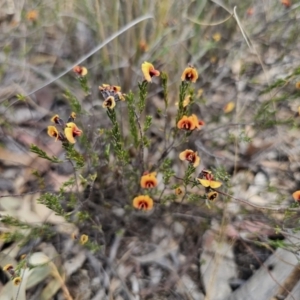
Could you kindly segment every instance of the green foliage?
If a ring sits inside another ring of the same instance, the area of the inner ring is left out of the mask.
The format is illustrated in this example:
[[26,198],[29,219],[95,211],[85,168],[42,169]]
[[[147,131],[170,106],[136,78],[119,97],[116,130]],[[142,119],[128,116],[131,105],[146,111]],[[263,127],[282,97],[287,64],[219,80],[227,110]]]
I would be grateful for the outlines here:
[[41,174],[36,170],[33,170],[32,175],[34,175],[36,178],[38,182],[40,190],[41,189],[45,189],[46,183],[45,185],[45,181]]
[[183,178],[183,182],[186,187],[189,184],[191,177],[194,173],[196,169],[194,168],[192,164],[189,164],[187,169],[186,170]]
[[85,162],[84,159],[84,158],[79,152],[75,150],[74,145],[74,144],[67,143],[63,143],[63,148],[65,149],[66,153],[66,158],[70,160],[75,162],[75,169],[77,170],[83,167]]
[[200,198],[199,195],[195,194],[189,194],[187,198],[187,201],[190,203],[198,203]]
[[84,211],[81,211],[77,213],[78,222],[80,222],[78,223],[86,221],[90,219],[90,214],[89,216],[88,212]]
[[21,94],[17,94],[16,96],[18,100],[22,101],[26,101],[26,96]]
[[185,110],[183,104],[185,98],[187,94],[187,92],[190,86],[190,83],[186,81],[182,81],[180,86],[179,93],[179,97],[178,110],[176,118],[176,125],[181,118],[182,118],[185,113]]
[[128,153],[124,148],[124,147],[120,130],[118,121],[117,120],[116,113],[114,109],[109,109],[108,107],[107,112],[107,114],[110,119],[112,123],[111,135],[113,140],[112,145],[113,143],[114,149],[119,160],[123,163],[127,163],[128,161]]
[[146,102],[147,92],[148,82],[144,80],[142,83],[138,83],[139,91],[139,100],[137,104],[138,110],[139,113],[141,114],[145,107]]
[[146,116],[146,119],[144,125],[143,132],[146,132],[150,127],[152,123],[152,116],[148,116],[150,115]]
[[165,158],[160,168],[160,172],[162,172],[163,176],[163,183],[166,185],[168,185],[170,181],[170,180],[175,174],[175,173],[172,168],[172,160],[168,158]]
[[129,92],[126,97],[126,99],[128,110],[128,116],[130,129],[130,133],[133,139],[135,148],[136,146],[137,148],[139,144],[138,129],[137,124],[135,107],[134,94],[131,92]]
[[212,170],[214,174],[216,180],[220,180],[226,183],[228,183],[230,181],[231,177],[227,172],[224,166],[220,166],[217,168],[212,168]]
[[64,95],[69,102],[72,110],[73,111],[77,114],[81,113],[81,106],[77,98],[68,90],[66,90]]
[[56,157],[57,156],[51,156],[51,157],[46,154],[46,152],[41,149],[37,146],[33,144],[31,144],[30,147],[30,151],[33,153],[37,154],[38,156],[47,160],[54,163],[58,163],[63,162]]
[[[90,88],[89,88],[87,76],[80,76],[77,78],[83,91],[87,94],[91,93],[90,92]],[[77,103],[76,105],[78,105]]]
[[164,71],[163,73],[162,71],[161,76],[163,91],[163,96],[165,104],[165,108],[169,107],[168,106],[168,101],[169,103],[168,98],[168,76]]
[[285,79],[278,79],[277,81],[269,86],[260,93],[262,94],[269,93],[271,91],[276,88],[280,88],[287,84],[287,80]]
[[0,235],[0,239],[4,241],[5,243],[18,242],[22,241],[23,237],[24,238],[23,234],[18,231],[14,231],[16,232],[7,232],[3,233]]
[[52,193],[46,193],[42,195],[41,195],[37,201],[39,203],[43,204],[50,209],[56,213],[56,215],[64,216],[65,214],[65,212],[61,204],[59,203],[61,202],[63,198],[61,194],[56,195]]
[[12,226],[19,227],[21,229],[30,229],[31,227],[28,223],[24,222],[21,221],[16,218],[12,217],[13,216],[5,215],[7,216],[2,216],[1,221],[4,224]]
[[97,243],[92,241],[88,241],[84,246],[93,253],[98,253],[102,248],[102,246]]

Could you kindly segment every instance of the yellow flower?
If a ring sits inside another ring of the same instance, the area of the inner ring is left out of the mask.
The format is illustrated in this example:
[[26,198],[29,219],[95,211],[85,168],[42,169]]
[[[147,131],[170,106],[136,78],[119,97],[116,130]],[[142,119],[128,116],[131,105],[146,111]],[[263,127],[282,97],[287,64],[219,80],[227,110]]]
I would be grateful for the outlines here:
[[218,188],[222,185],[222,182],[216,181],[209,179],[203,179],[197,178],[197,179],[200,183],[202,185],[205,187]]
[[184,161],[185,160],[192,164],[193,164],[194,167],[197,167],[200,163],[200,158],[197,153],[192,150],[188,149],[186,149],[186,150],[180,153],[179,156],[180,160]]
[[50,137],[54,137],[56,140],[56,141],[58,140],[63,141],[64,139],[63,135],[60,133],[58,131],[55,126],[48,126],[48,128],[47,132]]
[[202,185],[207,188],[209,187],[213,188],[217,188],[221,186],[222,184],[222,182],[216,181],[214,180],[214,176],[211,171],[207,170],[202,170],[199,176],[201,178],[197,178],[197,179],[200,183]]
[[152,82],[152,77],[155,76],[159,76],[160,74],[160,72],[154,68],[154,67],[151,63],[147,62],[144,62],[142,65],[142,70],[144,77],[147,82]]
[[116,92],[117,99],[119,99],[121,101],[125,101],[125,97],[123,97],[127,95],[125,94],[120,93],[122,92]]
[[133,200],[133,207],[140,210],[146,210],[144,211],[151,210],[153,207],[153,202],[152,198],[151,198],[147,195],[142,195],[135,197]]
[[156,172],[151,172],[153,173],[145,174],[141,177],[140,184],[142,188],[152,188],[156,187],[158,182],[157,183]]
[[58,114],[54,115],[51,119],[51,123],[52,122],[59,125],[64,125],[64,121],[60,118]]
[[88,235],[82,234],[80,237],[80,244],[83,245],[87,243],[89,238]]
[[298,191],[295,191],[292,195],[294,199],[296,202],[300,202],[300,190],[296,190]]
[[77,74],[78,76],[82,77],[86,76],[88,72],[87,68],[80,66],[76,66],[73,68],[73,72]]
[[175,194],[177,195],[181,195],[183,192],[181,188],[179,187],[175,189]]
[[33,10],[29,11],[26,15],[26,19],[30,21],[36,21],[38,16],[38,12],[36,10]]
[[221,34],[218,32],[214,34],[213,35],[212,37],[214,41],[219,42],[221,39]]
[[105,108],[113,109],[115,106],[116,105],[115,100],[113,96],[109,96],[103,103],[102,106]]
[[99,86],[99,90],[102,92],[103,91],[109,91],[111,88],[112,87],[108,84],[102,84],[102,86]]
[[218,195],[219,194],[215,191],[211,191],[207,193],[207,199],[211,201],[213,201],[217,199]]
[[193,113],[190,117],[193,121],[197,129],[200,129],[204,124],[204,122],[203,121],[199,121],[196,115],[194,114]]
[[20,285],[20,284],[22,280],[22,278],[18,276],[19,277],[15,277],[13,280],[13,284],[16,286]]
[[191,116],[189,117],[185,115],[178,121],[177,126],[179,129],[192,130],[194,130],[197,126],[198,128],[198,122],[196,122],[195,118]]
[[111,86],[112,91],[114,91],[116,93],[121,91],[121,87],[119,86]]
[[14,268],[12,264],[8,264],[3,267],[3,271],[7,271],[15,269]]
[[230,113],[235,108],[235,104],[232,100],[231,102],[227,103],[224,107],[223,109],[224,113]]
[[72,112],[69,117],[68,120],[68,124],[70,122],[74,122],[76,118],[76,113],[74,112]]
[[75,123],[71,122],[70,122],[68,123],[67,123],[65,128],[64,131],[66,137],[69,142],[73,144],[76,142],[74,138],[74,137],[79,136],[82,134],[82,130],[81,130],[77,127]]
[[181,80],[184,81],[189,81],[194,83],[198,79],[198,75],[197,71],[194,67],[190,66],[184,70],[181,76]]

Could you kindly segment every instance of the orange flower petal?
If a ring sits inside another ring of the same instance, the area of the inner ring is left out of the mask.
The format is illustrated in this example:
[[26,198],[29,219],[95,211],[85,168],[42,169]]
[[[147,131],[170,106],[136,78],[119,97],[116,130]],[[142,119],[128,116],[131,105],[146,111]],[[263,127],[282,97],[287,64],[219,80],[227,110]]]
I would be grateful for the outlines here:
[[65,128],[64,131],[66,137],[69,142],[73,144],[76,142],[74,138],[74,137],[79,136],[82,134],[82,130],[81,130],[77,127],[75,123],[71,122],[70,122],[68,123],[67,123]]
[[38,17],[38,12],[36,10],[33,10],[29,11],[26,15],[26,19],[30,21],[36,21]]
[[222,182],[216,181],[210,181],[210,187],[213,188],[219,188],[222,184]]
[[77,75],[82,77],[86,76],[88,72],[87,68],[80,66],[76,66],[73,68],[73,72],[77,74]]
[[192,130],[194,130],[196,128],[197,124],[195,121],[196,120],[192,117],[188,117],[184,115],[179,121],[178,120],[177,126],[179,129]]
[[154,68],[154,66],[150,63],[148,62],[144,62],[142,65],[142,70],[144,77],[147,82],[152,82],[152,77],[155,76],[159,76],[160,74],[160,72]]
[[199,121],[196,115],[194,114],[192,114],[189,118],[193,123],[195,126],[195,128],[200,129]]
[[158,182],[156,176],[156,172],[151,173],[147,174],[146,174],[141,177],[140,184],[142,188],[153,188],[157,186]]
[[153,202],[152,198],[151,198],[147,195],[142,195],[135,197],[133,200],[133,207],[140,210],[151,210],[153,207]]
[[78,242],[82,245],[86,244],[88,242],[89,238],[89,236],[85,234],[83,234],[80,236],[80,241]]
[[20,284],[22,280],[22,278],[18,276],[19,277],[15,277],[13,280],[13,284],[16,286],[20,285]]
[[183,192],[181,188],[179,187],[175,189],[175,194],[177,195],[181,195]]
[[103,102],[102,106],[105,108],[113,109],[116,105],[115,100],[113,96],[110,96]]
[[179,158],[182,160],[185,160],[192,164],[193,164],[194,167],[197,167],[200,163],[200,158],[197,153],[192,150],[188,149],[187,149],[179,154]]
[[197,154],[197,152],[195,152],[196,155],[195,160],[193,164],[194,167],[196,168],[200,163],[200,158]]
[[292,195],[294,199],[296,202],[300,202],[300,190],[296,190],[298,191],[295,191]]
[[207,199],[211,201],[213,201],[217,199],[218,195],[219,194],[215,191],[209,191],[211,192],[207,193]]
[[57,140],[59,137],[59,133],[55,126],[48,126],[48,128],[47,132],[50,137],[53,137]]
[[218,31],[217,33],[213,34],[213,36],[212,37],[214,41],[219,42],[220,41],[222,36],[221,35]]
[[210,181],[205,179],[201,179],[197,178],[197,179],[200,183],[202,185],[205,187],[209,187],[210,185]]
[[3,271],[8,271],[14,269],[13,265],[12,264],[8,264],[3,267]]
[[235,104],[232,100],[231,102],[227,103],[224,107],[223,109],[224,113],[230,113],[235,108]]
[[195,68],[190,66],[191,67],[186,68],[183,72],[181,76],[181,80],[184,81],[189,81],[195,83],[198,78],[198,74],[196,69]]

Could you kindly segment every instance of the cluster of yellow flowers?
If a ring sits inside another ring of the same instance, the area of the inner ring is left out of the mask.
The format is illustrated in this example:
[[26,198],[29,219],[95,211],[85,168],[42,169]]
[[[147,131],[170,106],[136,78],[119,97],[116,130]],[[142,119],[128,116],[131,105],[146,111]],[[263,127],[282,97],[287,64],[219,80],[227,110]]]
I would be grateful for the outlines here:
[[[85,234],[82,234],[81,236],[80,234],[79,243],[82,245],[86,244],[88,242],[89,238],[89,236]],[[74,240],[78,240],[78,235],[76,233],[72,233],[71,238]]]
[[16,274],[16,272],[12,264],[8,264],[3,267],[3,271],[5,271],[9,273],[13,281],[13,284],[16,286],[20,285],[20,284],[22,280],[22,278]]
[[113,86],[106,84],[102,84],[102,86],[99,86],[99,89],[101,93],[105,100],[102,105],[105,108],[113,109],[116,105],[116,102],[121,101],[125,101],[125,94],[122,94],[121,91],[121,87],[119,86]]
[[[211,172],[204,169],[197,180],[206,188],[207,199],[212,201],[217,198],[218,194],[214,189],[220,187],[222,183],[214,180],[214,178]],[[191,116],[184,115],[177,123],[177,128],[190,131],[199,130],[205,125],[204,121],[198,119],[196,115],[192,114]],[[153,199],[147,195],[139,195],[133,199],[133,205],[136,209],[145,210],[151,210],[153,207]],[[183,161],[187,161],[196,168],[200,163],[200,158],[197,153],[189,149],[187,149],[179,154],[179,158]],[[156,176],[156,172],[151,173],[146,173],[141,177],[140,184],[143,189],[155,188],[158,183]],[[160,72],[155,69],[153,65],[145,61],[142,65],[142,70],[144,77],[147,82],[151,82],[153,76],[159,76]],[[198,78],[197,70],[194,67],[190,66],[183,71],[181,78],[182,81],[195,82]],[[183,102],[183,107],[186,107],[190,102],[190,98],[188,95]],[[182,189],[179,187],[175,189],[175,195],[180,195],[183,193]]]
[[[82,130],[78,129],[74,122],[76,116],[73,112],[66,123],[56,114],[51,120],[51,121],[64,128],[64,133],[59,132],[55,126],[48,126],[48,134],[58,140],[63,141],[67,141],[71,143],[75,143],[75,137],[82,135]],[[116,102],[125,100],[125,94],[121,93],[121,87],[107,84],[102,84],[99,89],[104,99],[105,99],[102,105],[105,108],[112,110],[116,106]],[[213,189],[220,187],[222,183],[214,180],[212,173],[204,169],[197,180],[206,188],[207,199],[212,200],[217,199],[218,193]],[[189,116],[185,115],[177,122],[177,128],[188,131],[199,130],[205,125],[204,121],[198,119],[197,115],[193,114]],[[133,207],[142,210],[152,210],[154,201],[149,195],[139,195],[133,199]],[[145,172],[139,181],[142,189],[151,189],[156,187],[158,183],[156,171],[151,173]],[[179,154],[179,159],[183,161],[188,161],[195,169],[200,163],[200,158],[197,153],[190,149],[187,149]],[[152,82],[152,77],[156,76],[160,76],[160,71],[156,70],[152,63],[144,62],[141,67],[145,82]],[[188,66],[183,72],[180,79],[185,82],[190,82],[194,83],[198,78],[198,72],[194,67]],[[86,68],[81,66],[76,66],[72,69],[79,78],[84,78],[88,72]],[[190,96],[187,96],[182,103],[184,108],[190,104]],[[179,195],[183,193],[182,189],[179,187],[175,190],[175,194]],[[234,109],[230,107],[228,111]],[[83,245],[86,241],[82,241]]]
[[58,140],[64,142],[68,141],[69,143],[73,144],[77,141],[75,141],[75,137],[79,136],[82,134],[82,130],[80,130],[74,122],[76,117],[76,113],[72,112],[68,119],[67,123],[64,122],[59,116],[60,115],[56,115],[51,118],[51,122],[52,122],[60,126],[64,129],[64,133],[58,131],[58,129],[54,126],[48,126],[48,135],[54,138],[55,138],[56,142]]
[[188,130],[192,131],[196,129],[196,130],[200,130],[205,124],[204,121],[200,120],[198,120],[197,116],[194,114],[190,115],[192,116],[187,116],[185,115],[178,121],[177,126],[180,129]]

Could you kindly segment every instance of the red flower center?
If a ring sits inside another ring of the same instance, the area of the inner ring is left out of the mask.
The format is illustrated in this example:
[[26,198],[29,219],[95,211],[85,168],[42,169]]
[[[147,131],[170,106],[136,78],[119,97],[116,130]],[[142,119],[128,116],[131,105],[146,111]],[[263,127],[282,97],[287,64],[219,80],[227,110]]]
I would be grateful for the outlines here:
[[186,129],[190,129],[191,125],[192,124],[188,121],[187,121],[183,123],[183,128]]
[[147,188],[151,188],[154,187],[154,182],[152,181],[147,181],[145,184],[145,185]]
[[195,158],[195,157],[194,153],[189,153],[186,158],[186,160],[190,162],[194,162]]
[[145,208],[145,211],[148,207],[148,203],[145,201],[141,201],[138,206],[139,209],[144,210]]
[[188,79],[192,79],[193,75],[191,72],[189,73],[187,73],[186,78]]
[[210,173],[206,173],[205,176],[206,179],[210,181],[213,180],[213,175]]
[[81,135],[81,131],[78,129],[74,128],[73,131],[73,137],[80,136]]

